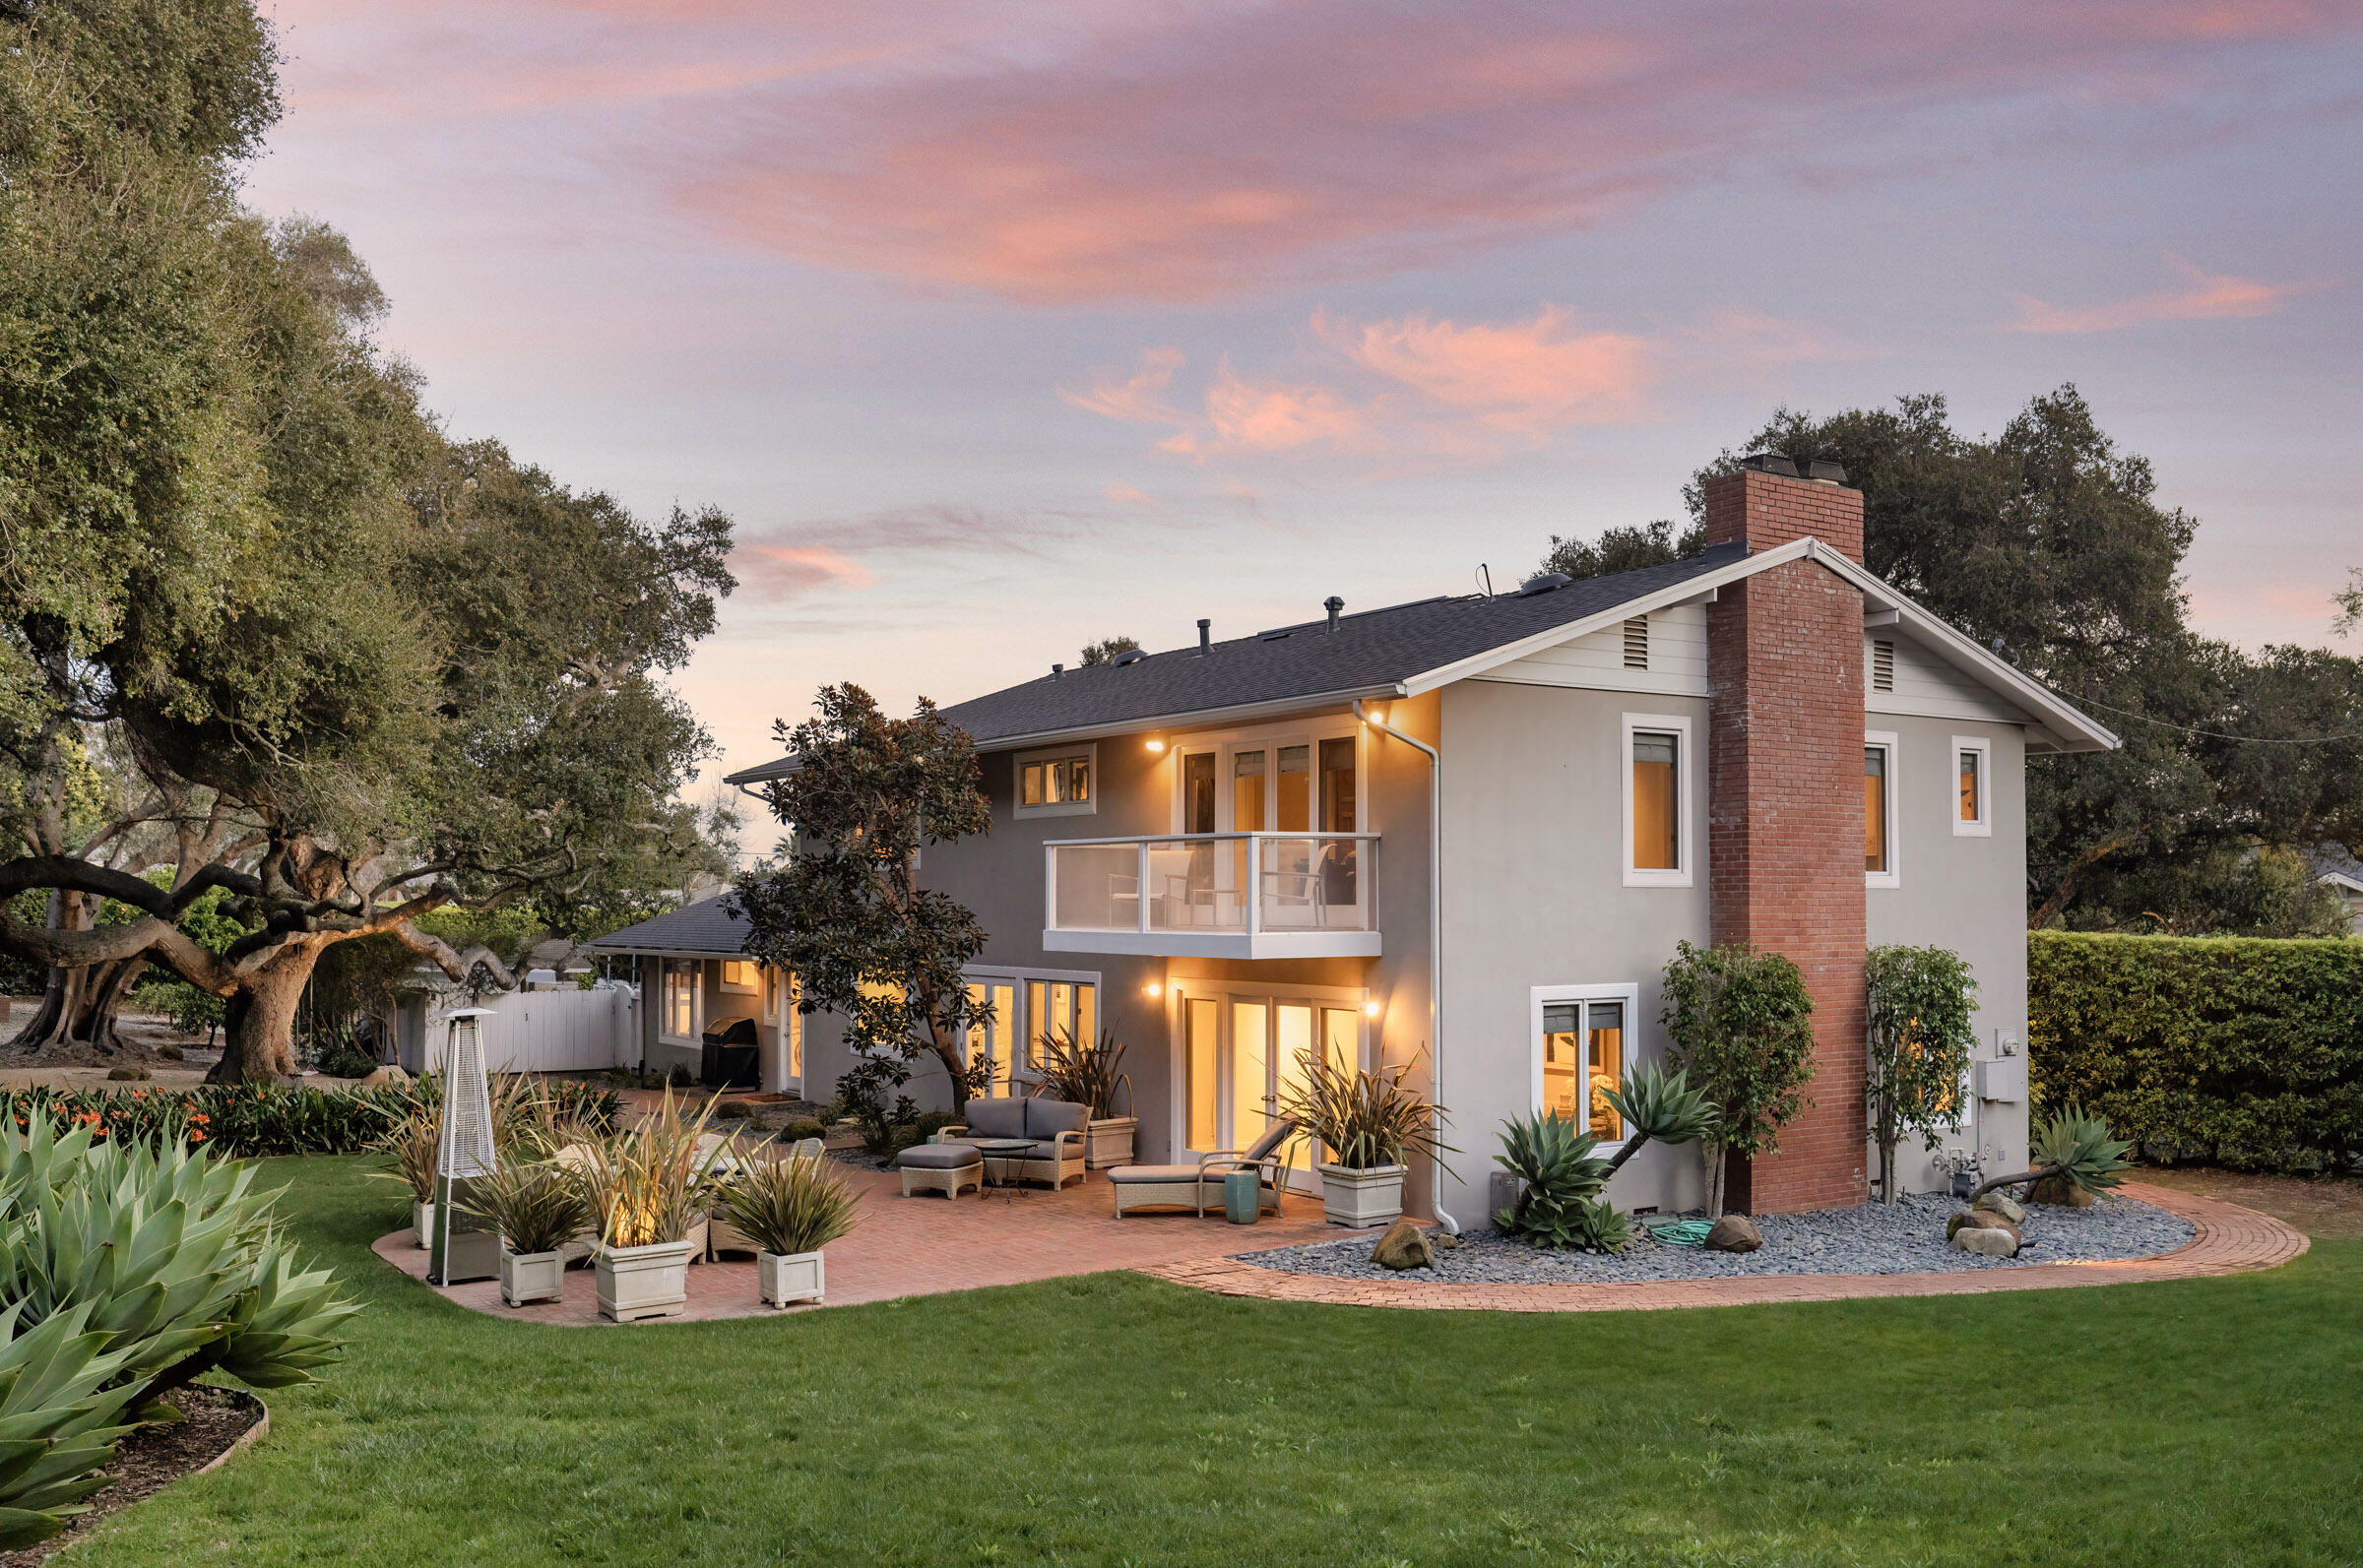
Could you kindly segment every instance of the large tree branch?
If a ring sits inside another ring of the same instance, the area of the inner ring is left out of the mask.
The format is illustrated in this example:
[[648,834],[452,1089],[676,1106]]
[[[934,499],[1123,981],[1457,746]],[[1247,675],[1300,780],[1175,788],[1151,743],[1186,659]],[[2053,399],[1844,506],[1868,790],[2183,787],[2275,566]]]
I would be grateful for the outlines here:
[[78,969],[141,957],[160,963],[202,989],[226,996],[237,988],[238,977],[234,967],[223,957],[213,954],[168,920],[150,915],[122,924],[76,932],[24,924],[0,908],[0,946],[54,969]]
[[2086,874],[2103,859],[2129,845],[2142,833],[2147,832],[2153,824],[2145,823],[2131,831],[2112,835],[2085,850],[2064,873],[2052,892],[2029,916],[2027,924],[2029,930],[2044,929],[2071,902]]
[[406,947],[432,962],[456,982],[466,984],[478,967],[487,970],[504,989],[516,989],[518,982],[514,972],[487,948],[479,943],[460,953],[433,935],[419,931],[406,918],[393,921],[384,928]]

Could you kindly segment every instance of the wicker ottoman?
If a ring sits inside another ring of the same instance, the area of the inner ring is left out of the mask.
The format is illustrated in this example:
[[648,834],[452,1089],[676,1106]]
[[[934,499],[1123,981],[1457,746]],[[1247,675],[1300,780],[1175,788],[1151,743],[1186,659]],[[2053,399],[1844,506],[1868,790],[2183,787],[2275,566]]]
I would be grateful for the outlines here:
[[985,1166],[981,1152],[973,1145],[950,1143],[914,1146],[901,1152],[896,1159],[904,1197],[923,1190],[939,1190],[948,1198],[955,1198],[963,1185],[975,1185],[982,1191]]

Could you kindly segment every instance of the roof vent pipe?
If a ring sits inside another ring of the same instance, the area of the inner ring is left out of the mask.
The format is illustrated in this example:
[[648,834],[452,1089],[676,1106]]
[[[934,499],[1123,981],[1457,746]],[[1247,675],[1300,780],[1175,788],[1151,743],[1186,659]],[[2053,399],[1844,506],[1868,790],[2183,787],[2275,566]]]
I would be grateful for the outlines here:
[[1344,601],[1341,596],[1333,595],[1324,600],[1324,607],[1327,613],[1327,630],[1333,633],[1338,627],[1340,615],[1344,606]]
[[1063,669],[1064,667],[1062,663],[1054,663],[1052,666],[1052,679],[1056,680],[1062,678]]
[[1198,655],[1203,656],[1210,652],[1210,618],[1199,618],[1196,622],[1199,636]]

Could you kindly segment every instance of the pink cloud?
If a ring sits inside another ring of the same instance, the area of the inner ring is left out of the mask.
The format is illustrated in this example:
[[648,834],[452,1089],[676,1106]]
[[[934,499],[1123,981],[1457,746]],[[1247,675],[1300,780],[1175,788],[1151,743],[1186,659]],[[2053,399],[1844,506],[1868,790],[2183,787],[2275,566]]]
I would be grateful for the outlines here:
[[760,536],[741,542],[731,554],[732,571],[758,596],[783,600],[799,598],[829,587],[865,588],[875,581],[873,572],[835,549],[822,546],[795,546],[766,542]]
[[1062,389],[1059,396],[1073,407],[1111,418],[1134,422],[1165,423],[1181,421],[1182,415],[1166,401],[1165,392],[1184,361],[1181,350],[1171,347],[1153,347],[1143,351],[1138,368],[1126,377],[1106,370],[1095,372],[1090,385],[1082,390]]
[[1403,384],[1443,408],[1463,412],[1480,425],[1508,434],[1533,437],[1566,424],[1624,421],[1640,415],[1652,373],[1649,345],[1640,337],[1612,331],[1579,331],[1568,309],[1548,304],[1532,320],[1499,325],[1432,319],[1426,312],[1366,324],[1315,315],[1314,332],[1364,368]]
[[2168,256],[2168,264],[2186,280],[2183,287],[2158,290],[2106,304],[2078,308],[2054,306],[2025,293],[2012,295],[2020,314],[2010,331],[2033,334],[2084,334],[2111,331],[2153,322],[2252,318],[2276,312],[2291,294],[2302,291],[2305,285],[2265,283],[2228,275],[2210,275],[2183,258]]

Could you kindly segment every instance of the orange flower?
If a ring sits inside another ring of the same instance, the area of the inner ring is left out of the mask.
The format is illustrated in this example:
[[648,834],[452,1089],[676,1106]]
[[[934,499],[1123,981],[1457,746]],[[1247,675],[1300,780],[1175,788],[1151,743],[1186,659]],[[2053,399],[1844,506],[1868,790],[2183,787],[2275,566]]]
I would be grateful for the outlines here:
[[191,1129],[188,1134],[188,1142],[196,1143],[205,1141],[206,1135],[202,1130]]

